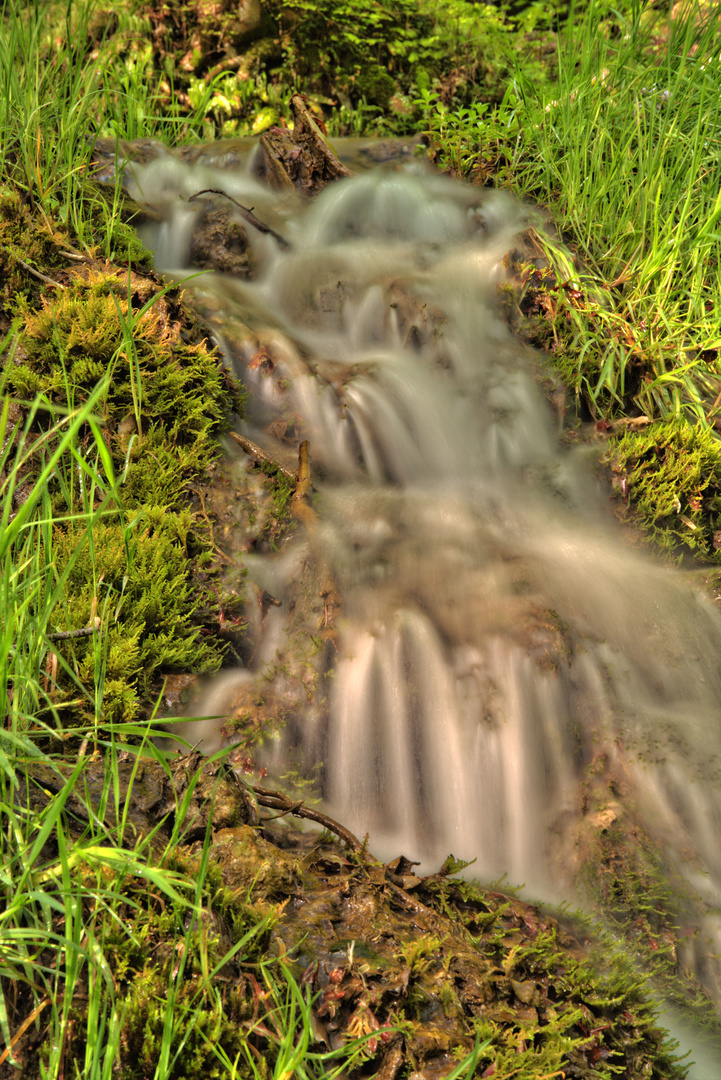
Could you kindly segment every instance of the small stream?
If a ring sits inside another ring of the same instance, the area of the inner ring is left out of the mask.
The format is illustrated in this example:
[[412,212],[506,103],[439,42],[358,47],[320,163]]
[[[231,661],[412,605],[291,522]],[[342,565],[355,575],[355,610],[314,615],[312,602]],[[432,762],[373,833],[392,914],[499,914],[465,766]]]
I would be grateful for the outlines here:
[[[607,487],[596,478],[581,449],[562,449],[558,421],[534,379],[535,360],[515,341],[498,311],[497,286],[505,277],[503,258],[529,223],[529,210],[501,194],[462,186],[407,161],[403,168],[380,168],[330,187],[312,202],[270,192],[254,174],[250,159],[230,162],[209,151],[190,165],[168,156],[134,170],[134,194],[162,208],[163,220],[144,235],[161,269],[180,274],[186,265],[196,209],[184,199],[204,188],[223,189],[288,239],[289,249],[250,228],[256,271],[252,282],[210,273],[189,282],[228,360],[251,392],[249,419],[238,429],[292,467],[300,439],[309,439],[319,522],[275,553],[247,558],[251,580],[273,601],[256,624],[252,667],[220,677],[199,713],[229,715],[242,688],[260,683],[286,692],[284,666],[301,635],[317,637],[315,687],[290,715],[283,737],[265,751],[267,767],[279,773],[291,761],[318,778],[328,810],[387,859],[402,852],[432,870],[449,854],[475,861],[472,873],[483,881],[506,876],[537,898],[591,902],[608,888],[611,838],[624,837],[626,855],[653,878],[680,928],[677,964],[721,1008],[721,615],[686,579],[635,550],[610,517]],[[308,567],[331,585],[339,603],[331,634],[299,622]],[[204,736],[207,749],[219,744],[221,720]],[[690,1075],[718,1078],[721,1069],[709,1064]]]

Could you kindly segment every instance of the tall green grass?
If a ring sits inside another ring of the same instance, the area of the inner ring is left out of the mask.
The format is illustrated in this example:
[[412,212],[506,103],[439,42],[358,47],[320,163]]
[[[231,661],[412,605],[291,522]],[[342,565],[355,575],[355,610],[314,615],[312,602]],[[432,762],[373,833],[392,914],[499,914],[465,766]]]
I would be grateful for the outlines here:
[[[202,102],[195,113],[186,111],[181,115],[167,101],[168,75],[153,70],[149,48],[124,56],[116,49],[99,49],[107,32],[102,30],[101,7],[93,0],[60,4],[0,0],[0,176],[20,186],[35,211],[50,224],[54,219],[69,227],[83,249],[111,235],[119,206],[119,188],[102,198],[87,185],[96,140],[100,135],[121,139],[159,138],[171,141],[202,129]],[[118,11],[118,41],[133,39],[147,29],[131,12]]]
[[[83,526],[75,558],[84,544],[93,545],[93,526],[102,516],[119,514],[116,478],[95,410],[107,390],[102,381],[87,401],[76,409],[60,410],[41,397],[28,406],[24,420],[11,423],[9,399],[5,398],[0,418],[0,603],[4,616],[0,645],[0,694],[5,702],[5,728],[2,738],[17,738],[32,730],[54,735],[63,729],[63,720],[54,701],[58,660],[51,643],[58,613],[64,606],[64,584],[75,560],[71,559],[60,574],[54,559],[54,530],[72,522]],[[102,631],[103,611],[97,613],[97,629],[88,626],[97,640],[98,658],[97,694],[102,694]],[[62,489],[67,510],[59,514],[54,508],[50,491],[53,483]],[[90,432],[92,446],[82,445],[80,435]],[[89,691],[77,682],[78,695]],[[94,711],[98,716],[100,702],[96,701]]]
[[[556,227],[577,256],[573,287],[580,296],[569,297],[569,289],[558,292],[562,345],[558,361],[566,378],[596,415],[636,412],[664,418],[682,414],[705,423],[718,416],[721,283],[719,273],[721,201],[717,165],[721,142],[721,43],[715,9],[688,6],[684,14],[664,15],[636,4],[624,14],[596,3],[580,19],[571,18],[559,40],[557,85],[553,87],[519,69],[499,110],[449,111],[426,94],[426,120],[440,147],[442,162],[463,174],[476,175],[548,207]],[[546,247],[563,286],[570,283],[562,247],[549,240]]]

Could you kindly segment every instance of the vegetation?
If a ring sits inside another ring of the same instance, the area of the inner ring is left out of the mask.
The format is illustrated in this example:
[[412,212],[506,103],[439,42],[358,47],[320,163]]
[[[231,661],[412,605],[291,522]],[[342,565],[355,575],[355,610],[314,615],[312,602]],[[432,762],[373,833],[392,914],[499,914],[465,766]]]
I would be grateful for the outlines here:
[[130,754],[113,735],[101,741],[103,759],[81,758],[73,767],[39,754],[28,739],[12,747],[23,766],[0,774],[2,802],[3,917],[0,1075],[195,1079],[199,1076],[246,1078],[373,1076],[385,1064],[443,1068],[445,1077],[464,1080],[488,1071],[533,1080],[566,1068],[584,1080],[616,1076],[679,1080],[683,1073],[655,1026],[639,980],[607,947],[604,961],[581,962],[578,938],[515,897],[438,875],[417,883],[412,895],[394,883],[365,852],[344,849],[330,837],[284,830],[276,846],[256,832],[253,799],[215,760],[196,770],[187,759],[172,767],[149,741]]
[[[424,95],[427,121],[439,163],[461,176],[507,188],[547,207],[559,239],[536,239],[540,260],[512,259],[523,330],[530,341],[544,348],[573,394],[580,417],[593,419],[604,432],[615,417],[664,421],[655,427],[629,426],[620,446],[609,449],[609,458],[626,477],[623,493],[638,510],[638,520],[669,548],[673,545],[718,561],[713,538],[720,526],[714,490],[720,444],[711,434],[718,416],[721,387],[718,350],[721,344],[719,259],[721,203],[713,175],[718,147],[720,70],[716,23],[712,9],[673,9],[672,15],[635,5],[623,16],[596,5],[559,39],[557,86],[520,65],[498,109],[449,107],[432,91]],[[702,445],[704,462],[698,475],[696,452]]]

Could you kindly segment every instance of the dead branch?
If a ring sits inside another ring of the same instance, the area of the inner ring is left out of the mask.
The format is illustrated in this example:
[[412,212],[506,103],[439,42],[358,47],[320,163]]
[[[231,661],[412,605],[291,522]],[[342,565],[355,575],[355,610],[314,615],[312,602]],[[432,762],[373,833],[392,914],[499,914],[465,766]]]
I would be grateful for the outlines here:
[[295,474],[282,466],[273,458],[258,446],[250,440],[243,436],[231,431],[230,436],[248,455],[258,461],[266,463],[274,467],[288,480],[295,482],[296,478]]
[[256,794],[259,805],[280,811],[284,814],[288,814],[314,821],[336,835],[356,851],[363,852],[365,847],[352,833],[333,819],[319,811],[307,806],[302,802],[293,802],[285,793],[256,786],[252,786],[252,790]]
[[11,256],[17,262],[29,273],[42,282],[57,288],[66,289],[65,285],[52,279],[39,271],[35,269],[22,259],[14,250],[9,248]]
[[326,136],[322,132],[316,120],[301,94],[295,94],[291,99],[291,107],[294,117],[294,138],[298,139],[300,135],[306,135],[311,139],[317,151],[325,158],[335,177],[340,178],[347,178],[355,175],[338,158]]
[[47,639],[51,641],[69,640],[93,635],[98,632],[96,626],[89,626],[79,629],[56,632],[46,635]]

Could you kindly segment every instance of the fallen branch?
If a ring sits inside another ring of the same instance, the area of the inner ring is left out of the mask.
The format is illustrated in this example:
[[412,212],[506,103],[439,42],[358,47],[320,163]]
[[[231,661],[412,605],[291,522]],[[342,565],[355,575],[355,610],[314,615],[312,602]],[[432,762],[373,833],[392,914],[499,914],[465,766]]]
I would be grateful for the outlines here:
[[361,852],[365,851],[364,845],[348,830],[333,819],[321,812],[307,806],[302,802],[293,802],[285,793],[252,785],[252,790],[256,794],[259,805],[281,811],[281,814],[287,814],[314,821],[336,835],[346,843],[354,850]]
[[330,142],[319,125],[301,94],[294,94],[291,99],[291,107],[294,118],[294,138],[298,138],[301,134],[309,136],[318,151],[325,159],[335,178],[348,178],[354,176],[353,171],[346,167],[337,156]]
[[31,266],[18,255],[12,248],[8,248],[13,259],[17,262],[29,273],[44,283],[60,289],[66,289],[65,285],[52,279]]
[[295,482],[297,476],[293,472],[285,468],[255,443],[243,436],[231,431],[230,436],[248,455],[256,460],[270,465],[276,468],[286,479]]
[[49,641],[68,640],[90,636],[98,632],[98,628],[94,626],[90,626],[79,629],[56,632],[45,635]]
[[225,192],[215,189],[203,189],[188,198],[188,202],[195,201],[205,194],[212,194],[222,196],[232,202],[240,211],[242,216],[246,221],[260,232],[264,234],[270,235],[278,242],[279,246],[285,249],[289,249],[291,245],[286,239],[270,227],[266,225],[256,217],[251,209],[245,207],[232,197]]

